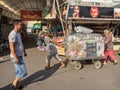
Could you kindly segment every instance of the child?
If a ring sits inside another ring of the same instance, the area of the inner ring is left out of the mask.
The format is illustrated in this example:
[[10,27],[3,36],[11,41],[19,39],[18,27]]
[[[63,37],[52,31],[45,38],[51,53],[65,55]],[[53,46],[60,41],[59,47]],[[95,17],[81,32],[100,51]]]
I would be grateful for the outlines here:
[[[52,57],[56,57],[54,58],[57,59],[61,64],[62,65],[58,68],[64,68],[65,66],[65,65],[59,56],[57,52],[57,50],[54,44],[56,42],[51,39],[48,40],[50,41],[47,41],[47,45],[49,52],[46,58],[47,67],[46,65],[45,69],[50,69],[50,61]],[[49,37],[51,38],[53,36]]]

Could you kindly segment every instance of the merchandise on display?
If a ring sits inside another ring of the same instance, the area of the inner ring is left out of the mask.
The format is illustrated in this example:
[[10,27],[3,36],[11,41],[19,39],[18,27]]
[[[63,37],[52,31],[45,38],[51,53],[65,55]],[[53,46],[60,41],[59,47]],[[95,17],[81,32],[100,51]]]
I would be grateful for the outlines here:
[[92,33],[93,31],[94,30],[81,26],[76,26],[78,27],[74,27],[74,30],[78,33]]
[[102,35],[94,33],[86,33],[82,34],[70,35],[65,38],[65,54],[67,57],[67,58],[75,60],[76,59],[84,58],[85,56],[85,58],[88,57],[88,58],[93,57],[103,57],[104,55],[104,40],[102,36]]

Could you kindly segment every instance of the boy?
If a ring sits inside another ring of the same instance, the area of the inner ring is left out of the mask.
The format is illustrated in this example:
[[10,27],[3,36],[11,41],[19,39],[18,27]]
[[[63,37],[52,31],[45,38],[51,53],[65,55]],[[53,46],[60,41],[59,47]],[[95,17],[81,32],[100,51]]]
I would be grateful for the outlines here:
[[[59,56],[57,52],[57,50],[54,44],[52,44],[56,42],[55,41],[51,39],[48,39],[47,43],[47,47],[49,52],[46,58],[47,67],[46,65],[45,69],[50,69],[50,61],[52,57],[55,57],[61,64],[62,65],[58,68],[64,68],[65,66],[65,65]],[[51,35],[51,37],[52,37],[52,36]]]

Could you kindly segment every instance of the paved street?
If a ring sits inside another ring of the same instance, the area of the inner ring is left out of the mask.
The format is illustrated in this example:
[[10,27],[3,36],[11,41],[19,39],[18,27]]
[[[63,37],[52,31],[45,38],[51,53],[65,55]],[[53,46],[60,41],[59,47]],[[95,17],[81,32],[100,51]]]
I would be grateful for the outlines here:
[[[99,70],[94,69],[94,65],[92,64],[87,64],[80,70],[74,70],[70,64],[66,59],[65,57],[61,56],[64,61],[65,61],[66,67],[67,68],[60,69],[58,68],[59,66],[58,62],[54,59],[52,59],[51,64],[52,67],[53,65],[53,68],[49,70],[44,70],[45,64],[46,66],[45,59],[46,53],[44,52],[40,52],[36,47],[34,39],[36,37],[29,36],[25,42],[25,45],[28,56],[24,58],[28,73],[27,77],[22,80],[23,84],[27,86],[22,90],[120,90],[120,63],[119,59],[120,57],[116,54],[117,57],[119,62],[117,65],[113,65],[113,63],[109,61],[108,60],[108,64],[105,66],[104,66]],[[1,61],[0,64],[0,90],[11,90],[9,86],[9,85],[12,81],[14,78],[14,71],[13,64],[10,62],[9,57],[9,51],[5,51],[3,54],[4,61]]]

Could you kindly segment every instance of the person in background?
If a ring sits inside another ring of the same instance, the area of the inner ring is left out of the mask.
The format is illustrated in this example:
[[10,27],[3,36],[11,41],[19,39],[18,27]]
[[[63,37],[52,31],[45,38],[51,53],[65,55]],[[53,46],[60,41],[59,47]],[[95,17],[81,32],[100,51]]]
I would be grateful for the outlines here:
[[44,37],[44,33],[42,32],[39,33],[37,44],[38,42],[38,48],[42,51],[44,51],[43,43]]
[[56,45],[57,43],[56,44],[55,42],[52,38],[54,37],[51,35],[49,40],[47,42],[48,48],[47,46],[48,50],[47,48],[48,52],[48,55],[47,53],[46,59],[47,67],[46,65],[45,69],[50,69],[50,62],[52,57],[56,57],[54,58],[59,61],[61,65],[59,68],[64,68],[65,66],[65,65],[62,60],[59,56],[57,52],[57,50],[54,44],[54,42]]
[[25,51],[22,43],[21,36],[19,30],[20,32],[21,24],[22,24],[21,20],[14,20],[13,23],[14,27],[12,31],[10,33],[8,37],[9,42],[10,52],[11,53],[10,56],[11,60],[13,63],[15,71],[15,78],[11,84],[11,86],[12,90],[22,89],[23,87],[24,86],[20,85],[20,80],[26,76],[27,74],[25,65],[23,59],[23,53],[25,57],[26,56],[27,56],[26,52]]
[[105,31],[104,29],[104,36],[105,46],[105,50],[104,55],[105,53],[105,59],[103,60],[103,64],[106,65],[107,63],[107,59],[109,55],[110,59],[115,63],[113,64],[117,64],[118,63],[116,58],[113,53],[113,44],[111,35],[110,31],[106,29]]

